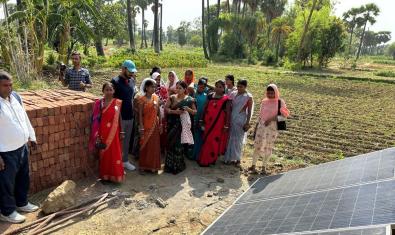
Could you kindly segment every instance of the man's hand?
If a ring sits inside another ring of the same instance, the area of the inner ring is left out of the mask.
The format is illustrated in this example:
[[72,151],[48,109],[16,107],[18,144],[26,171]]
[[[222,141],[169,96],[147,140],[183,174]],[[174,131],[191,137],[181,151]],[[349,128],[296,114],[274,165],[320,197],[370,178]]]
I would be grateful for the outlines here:
[[86,88],[86,84],[85,83],[81,81],[80,84],[80,88]]
[[35,141],[31,141],[31,146],[32,150],[37,150],[37,142]]
[[6,170],[5,169],[5,164],[1,156],[0,157],[0,171]]

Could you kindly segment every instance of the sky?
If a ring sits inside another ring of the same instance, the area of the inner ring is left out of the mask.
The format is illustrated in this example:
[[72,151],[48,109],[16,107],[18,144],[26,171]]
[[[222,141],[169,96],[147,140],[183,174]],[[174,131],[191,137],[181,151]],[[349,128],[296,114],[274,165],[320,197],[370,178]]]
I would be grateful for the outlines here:
[[[392,31],[392,41],[395,41],[395,0],[337,0],[337,3],[335,7],[335,14],[340,17],[344,12],[353,7],[357,7],[367,3],[376,3],[381,11],[380,15],[377,18],[377,22],[372,26],[368,26],[369,30],[378,31]],[[181,21],[192,21],[201,15],[201,0],[163,0],[163,25],[164,31],[171,24],[174,28],[178,27]],[[146,12],[146,18],[149,22],[149,28],[153,28],[153,15],[151,9]],[[137,19],[138,25],[141,25],[141,15],[137,15]],[[4,16],[2,8],[0,11],[0,17]],[[293,2],[293,0],[289,0],[289,4]],[[215,3],[217,2],[212,0],[211,2]],[[16,2],[12,0],[8,2]]]

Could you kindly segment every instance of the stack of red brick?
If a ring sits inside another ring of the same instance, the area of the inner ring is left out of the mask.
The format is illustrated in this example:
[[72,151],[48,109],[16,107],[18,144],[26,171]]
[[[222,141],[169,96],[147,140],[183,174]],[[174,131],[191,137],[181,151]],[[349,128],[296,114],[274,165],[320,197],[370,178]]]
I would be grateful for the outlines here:
[[67,179],[75,180],[89,175],[95,171],[97,160],[88,153],[88,144],[90,129],[90,119],[94,101],[98,98],[92,94],[65,90],[59,90],[55,91],[45,90],[34,92],[21,92],[26,111],[35,130],[37,138],[38,146],[37,150],[32,150],[30,158],[31,192],[36,192],[59,184]]

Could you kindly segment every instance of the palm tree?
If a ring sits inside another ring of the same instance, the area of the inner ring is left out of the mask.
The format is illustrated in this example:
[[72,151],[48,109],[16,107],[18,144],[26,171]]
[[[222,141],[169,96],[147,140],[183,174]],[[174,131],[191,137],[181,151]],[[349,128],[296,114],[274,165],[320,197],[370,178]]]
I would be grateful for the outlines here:
[[[272,32],[271,25],[272,20],[282,15],[285,9],[285,5],[287,4],[287,0],[262,0],[261,7],[261,11],[265,14],[266,18],[266,23],[268,27],[267,34],[267,43],[268,41],[267,47],[270,47],[270,33]],[[250,5],[252,1],[254,8],[255,6],[254,0],[249,0]]]
[[349,43],[348,50],[347,54],[350,54],[351,50],[352,41],[355,28],[361,26],[361,24],[362,18],[360,17],[359,16],[361,12],[360,10],[362,10],[359,8],[351,8],[351,9],[344,13],[343,15],[343,19],[349,29],[350,37]]
[[273,29],[272,30],[272,35],[273,41],[277,42],[276,43],[276,47],[275,58],[276,62],[278,61],[279,53],[282,41],[284,36],[288,35],[291,31],[292,33],[292,27],[288,25],[286,18],[282,17],[281,18],[277,18],[274,20],[272,22]]
[[375,18],[379,14],[380,10],[376,4],[372,3],[368,4],[365,4],[367,5],[361,7],[360,10],[362,12],[363,16],[362,18],[363,18],[362,22],[364,26],[363,29],[357,54],[356,60],[360,59],[359,58],[365,34],[368,21],[372,26],[376,21]]
[[163,23],[162,25],[163,19],[163,3],[160,3],[159,8],[160,6],[160,30],[159,28],[160,34],[160,39],[159,37],[160,45],[160,51],[163,51],[163,41],[162,43],[163,37],[163,27],[162,29]]
[[205,25],[204,21],[205,17],[205,0],[202,0],[202,44],[204,52],[204,55],[206,59],[209,59],[209,56],[207,50],[206,40]]
[[[138,0],[137,3],[137,5],[141,8],[142,18],[142,31],[141,44],[140,48],[143,48],[145,46],[145,48],[147,48],[146,37],[146,28],[145,11],[146,11],[148,6],[151,2],[147,0]],[[145,41],[145,44],[144,43]]]
[[127,6],[127,20],[128,30],[129,40],[130,48],[134,53],[135,49],[135,44],[133,24],[132,17],[132,7],[131,0],[126,0]]
[[153,37],[154,47],[155,53],[160,53],[159,32],[159,0],[154,0],[154,4],[153,8],[154,14],[154,39]]

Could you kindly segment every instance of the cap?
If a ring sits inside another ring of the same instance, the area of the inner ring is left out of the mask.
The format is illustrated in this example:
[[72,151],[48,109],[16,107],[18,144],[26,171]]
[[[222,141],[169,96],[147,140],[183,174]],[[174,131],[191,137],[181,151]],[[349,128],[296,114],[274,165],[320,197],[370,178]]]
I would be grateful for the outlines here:
[[130,60],[125,60],[122,65],[122,67],[128,68],[127,69],[128,71],[132,73],[136,73],[137,71],[136,66],[134,62]]

